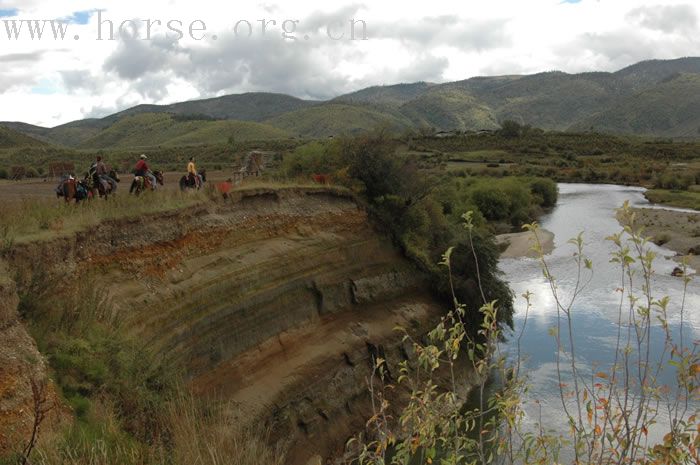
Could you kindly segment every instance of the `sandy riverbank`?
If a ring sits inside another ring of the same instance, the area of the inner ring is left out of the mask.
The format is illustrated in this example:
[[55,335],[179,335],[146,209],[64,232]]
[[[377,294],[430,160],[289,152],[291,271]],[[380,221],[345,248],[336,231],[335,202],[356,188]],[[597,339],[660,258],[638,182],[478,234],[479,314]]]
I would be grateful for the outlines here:
[[700,233],[700,213],[681,212],[657,209],[640,208],[635,210],[639,224],[644,226],[646,236],[650,236],[653,242],[677,253],[676,259],[679,263],[684,256],[689,255],[688,265],[696,271],[700,270]]
[[[507,248],[501,253],[501,258],[515,258],[524,257],[537,258],[538,254],[532,250],[534,242],[533,234],[528,231],[518,233],[513,233],[496,236],[496,242],[499,244],[508,244]],[[551,253],[554,247],[554,234],[547,230],[540,228],[537,232],[543,251],[545,255]]]

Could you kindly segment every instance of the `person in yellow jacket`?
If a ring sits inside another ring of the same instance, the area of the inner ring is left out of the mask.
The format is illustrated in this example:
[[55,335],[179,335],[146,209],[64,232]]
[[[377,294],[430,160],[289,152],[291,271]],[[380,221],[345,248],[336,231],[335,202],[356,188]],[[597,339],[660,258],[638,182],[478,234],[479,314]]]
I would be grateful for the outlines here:
[[200,188],[202,184],[202,178],[197,172],[195,164],[195,160],[194,157],[190,157],[189,162],[187,166],[187,173],[194,178],[198,189],[199,188]]

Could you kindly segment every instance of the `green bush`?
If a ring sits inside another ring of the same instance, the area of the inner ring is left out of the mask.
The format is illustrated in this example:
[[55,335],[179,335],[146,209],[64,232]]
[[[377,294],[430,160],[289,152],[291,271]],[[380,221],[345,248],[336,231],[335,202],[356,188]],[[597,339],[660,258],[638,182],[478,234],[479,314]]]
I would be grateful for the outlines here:
[[503,220],[508,218],[510,213],[511,202],[506,193],[502,190],[496,187],[488,186],[483,186],[476,189],[472,193],[472,198],[476,206],[486,219],[493,221]]
[[555,206],[558,198],[558,189],[556,184],[552,179],[538,178],[530,182],[530,191],[541,199],[540,205],[543,207],[548,208]]
[[0,168],[0,179],[8,179],[9,175],[8,170],[4,168]]
[[284,156],[282,163],[282,171],[287,177],[296,178],[313,174],[326,174],[335,171],[338,167],[337,153],[332,144],[325,144],[319,141],[315,141],[296,148],[293,152]]

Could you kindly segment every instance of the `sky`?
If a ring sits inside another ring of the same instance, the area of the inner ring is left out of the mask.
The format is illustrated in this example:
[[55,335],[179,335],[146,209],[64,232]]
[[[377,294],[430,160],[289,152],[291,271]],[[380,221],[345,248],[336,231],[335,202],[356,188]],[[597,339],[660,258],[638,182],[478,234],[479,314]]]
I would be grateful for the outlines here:
[[[166,103],[254,91],[277,92],[319,101],[369,86],[421,81],[446,82],[484,75],[525,74],[555,70],[573,73],[588,71],[614,71],[643,60],[697,56],[700,52],[700,7],[696,0],[524,0],[338,1],[264,1],[84,0],[0,0],[0,121],[21,121],[49,127],[88,117],[101,117],[141,103]],[[36,25],[44,25],[41,40],[36,33]]]

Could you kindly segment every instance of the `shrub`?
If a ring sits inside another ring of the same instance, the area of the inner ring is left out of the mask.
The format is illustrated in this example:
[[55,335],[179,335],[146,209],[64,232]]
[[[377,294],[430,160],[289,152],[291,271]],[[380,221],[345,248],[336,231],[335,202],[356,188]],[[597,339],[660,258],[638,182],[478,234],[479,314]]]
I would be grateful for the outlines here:
[[486,219],[493,221],[502,220],[508,218],[510,210],[511,204],[510,200],[505,192],[495,187],[483,186],[476,189],[472,192],[472,199],[476,206]]
[[556,183],[550,179],[539,178],[530,182],[530,188],[532,193],[540,198],[541,198],[540,206],[547,208],[555,206],[558,198],[558,189]]

